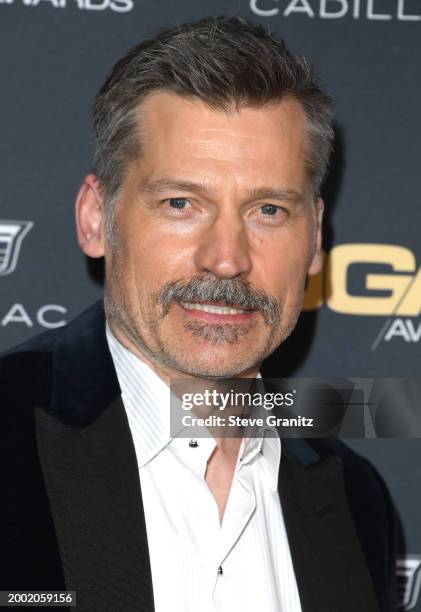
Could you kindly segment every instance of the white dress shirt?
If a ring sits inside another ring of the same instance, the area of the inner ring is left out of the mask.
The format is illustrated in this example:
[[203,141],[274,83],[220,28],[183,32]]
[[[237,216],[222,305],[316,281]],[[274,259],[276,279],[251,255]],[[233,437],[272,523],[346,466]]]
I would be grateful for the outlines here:
[[215,447],[214,438],[199,438],[197,447],[189,445],[189,438],[170,435],[170,389],[155,372],[116,340],[107,323],[106,335],[122,392],[122,397],[133,439],[138,463],[152,575],[155,612],[302,612],[278,492],[278,474],[281,455],[280,437],[243,438],[231,487],[221,525],[216,502],[205,480],[207,462]]

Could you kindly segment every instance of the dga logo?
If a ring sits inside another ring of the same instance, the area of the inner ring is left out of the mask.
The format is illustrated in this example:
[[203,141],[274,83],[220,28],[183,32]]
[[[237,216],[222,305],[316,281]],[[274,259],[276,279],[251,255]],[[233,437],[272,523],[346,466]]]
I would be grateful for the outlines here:
[[[303,306],[303,310],[313,310],[325,305],[333,311],[341,314],[363,316],[383,316],[387,318],[372,346],[373,351],[383,339],[387,342],[397,337],[406,342],[417,342],[421,340],[421,323],[418,319],[421,313],[421,268],[418,268],[415,256],[410,249],[399,245],[354,243],[336,245],[325,258],[325,264],[320,274],[309,278]],[[359,291],[351,290],[350,279],[353,273],[357,273],[361,280]]]
[[417,555],[411,555],[397,560],[397,587],[398,609],[407,611],[413,609],[416,605],[419,598],[421,586],[421,556]]
[[32,221],[8,221],[0,220],[0,276],[3,276],[12,273],[16,267],[23,239],[34,225]]

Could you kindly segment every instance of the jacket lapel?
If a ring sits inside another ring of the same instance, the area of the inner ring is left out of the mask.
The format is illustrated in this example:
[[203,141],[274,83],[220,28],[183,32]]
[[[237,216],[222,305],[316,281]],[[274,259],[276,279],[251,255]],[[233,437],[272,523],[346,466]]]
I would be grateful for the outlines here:
[[36,407],[35,412],[38,450],[51,508],[64,572],[67,589],[77,591],[76,597],[77,607],[80,612],[111,612],[153,611],[153,591],[146,531],[138,470],[134,446],[105,334],[105,323],[101,303],[97,303],[67,328],[57,345],[53,358],[53,393],[50,408]]
[[358,538],[346,497],[341,458],[333,456],[323,461],[304,439],[282,439],[283,448],[279,481],[279,491],[303,612],[376,612],[379,608],[368,568]]

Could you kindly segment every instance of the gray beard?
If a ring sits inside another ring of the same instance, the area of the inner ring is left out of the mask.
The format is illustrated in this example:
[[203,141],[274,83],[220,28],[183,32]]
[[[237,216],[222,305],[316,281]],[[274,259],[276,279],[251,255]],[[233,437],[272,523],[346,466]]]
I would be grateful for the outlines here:
[[[181,358],[171,354],[159,340],[156,318],[150,314],[146,323],[147,328],[157,339],[158,345],[156,349],[150,347],[143,337],[135,319],[131,318],[127,306],[131,302],[121,287],[118,263],[114,261],[110,271],[112,279],[111,285],[106,279],[104,295],[104,306],[107,320],[112,322],[134,346],[152,362],[187,375],[209,378],[234,377],[262,362],[276,347],[271,347],[273,333],[269,334],[267,342],[260,352],[256,354],[251,346],[248,361],[239,366],[233,363],[231,368],[222,372],[217,369],[217,364],[213,367],[204,370],[196,365],[186,364]],[[227,343],[231,345],[238,344],[241,340],[250,330],[250,326],[225,324],[213,324],[202,321],[192,321],[185,324],[184,328],[195,337],[208,342],[214,346],[221,346]],[[161,317],[165,317],[171,305],[181,294],[184,299],[186,294],[181,283],[168,283],[158,296],[153,296],[153,301],[161,305]],[[281,315],[279,307],[273,299],[267,301],[266,311],[262,313],[267,325],[276,333],[281,323]],[[238,283],[233,283],[239,290],[235,297],[250,306],[258,304],[264,307],[264,299],[257,291],[249,297],[241,293],[242,289]],[[282,343],[294,329],[300,313],[300,305],[297,304],[296,315],[284,331],[278,345]],[[190,285],[192,291],[196,292],[206,286],[206,282],[201,286]],[[204,300],[209,299],[207,293],[203,290],[200,296]],[[222,283],[223,292],[230,291],[228,284]],[[210,289],[209,293],[214,292],[210,299],[218,299],[218,295],[214,296],[216,289]],[[164,296],[164,303],[158,299]]]

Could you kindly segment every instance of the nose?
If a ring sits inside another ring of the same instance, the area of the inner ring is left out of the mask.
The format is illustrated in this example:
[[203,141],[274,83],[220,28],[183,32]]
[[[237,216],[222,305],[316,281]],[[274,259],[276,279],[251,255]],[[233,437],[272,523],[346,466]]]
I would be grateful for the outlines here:
[[243,219],[237,211],[220,212],[214,220],[211,226],[206,229],[201,238],[200,243],[195,253],[195,266],[198,272],[210,272],[220,278],[232,278],[249,274],[252,267],[250,245]]

